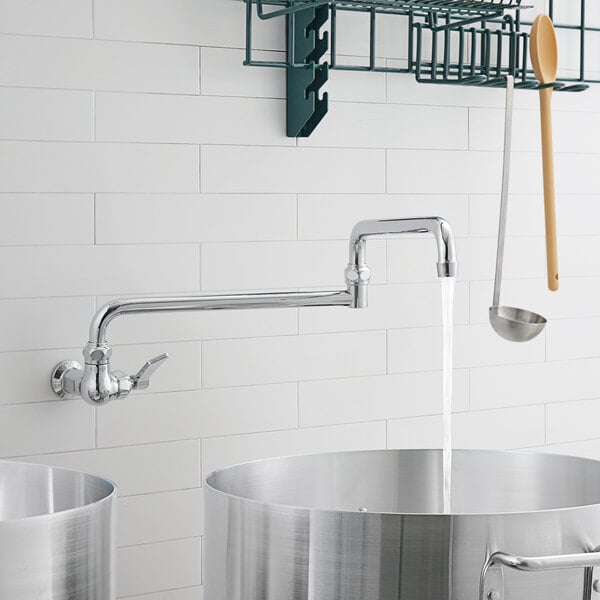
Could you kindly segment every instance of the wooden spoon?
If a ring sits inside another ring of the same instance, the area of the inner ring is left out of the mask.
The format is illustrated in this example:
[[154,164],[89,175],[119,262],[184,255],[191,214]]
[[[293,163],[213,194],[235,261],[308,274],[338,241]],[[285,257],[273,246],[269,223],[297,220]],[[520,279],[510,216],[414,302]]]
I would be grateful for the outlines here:
[[[559,285],[556,228],[556,222],[552,133],[551,100],[553,87],[539,89],[540,102],[544,199],[548,287],[552,291],[558,291]],[[558,65],[558,52],[556,36],[552,21],[548,15],[540,14],[535,20],[531,29],[530,46],[531,60],[536,78],[541,84],[555,83]]]

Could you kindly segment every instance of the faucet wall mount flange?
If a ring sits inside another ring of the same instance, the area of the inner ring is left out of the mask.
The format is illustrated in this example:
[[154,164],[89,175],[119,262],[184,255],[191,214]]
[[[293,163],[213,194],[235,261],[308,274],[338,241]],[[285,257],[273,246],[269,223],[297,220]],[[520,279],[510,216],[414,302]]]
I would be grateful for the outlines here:
[[82,370],[82,364],[73,360],[66,360],[58,363],[51,374],[51,387],[55,394],[61,398],[66,398],[76,394],[80,391],[74,387],[69,390],[69,384],[74,382],[72,379],[68,378],[63,379],[63,375],[67,372],[73,370]]

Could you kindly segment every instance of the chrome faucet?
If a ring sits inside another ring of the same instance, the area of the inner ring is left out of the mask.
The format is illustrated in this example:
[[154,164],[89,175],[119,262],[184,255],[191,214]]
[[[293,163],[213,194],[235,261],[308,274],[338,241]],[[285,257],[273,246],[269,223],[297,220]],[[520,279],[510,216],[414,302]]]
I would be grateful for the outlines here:
[[455,277],[457,267],[454,240],[450,226],[444,219],[437,217],[422,218],[390,219],[360,221],[353,229],[350,237],[349,262],[345,270],[346,289],[329,291],[283,292],[143,298],[113,300],[98,310],[91,322],[88,342],[83,350],[84,364],[67,360],[58,364],[52,372],[51,383],[53,391],[61,398],[81,397],[92,405],[102,405],[116,399],[126,397],[131,391],[147,389],[151,376],[168,358],[167,354],[162,354],[146,362],[134,376],[111,369],[112,350],[107,340],[107,327],[119,315],[161,312],[285,307],[344,306],[354,308],[365,308],[367,304],[367,289],[371,274],[366,262],[366,239],[373,236],[391,235],[409,233],[432,233],[438,249],[437,271],[438,277]]

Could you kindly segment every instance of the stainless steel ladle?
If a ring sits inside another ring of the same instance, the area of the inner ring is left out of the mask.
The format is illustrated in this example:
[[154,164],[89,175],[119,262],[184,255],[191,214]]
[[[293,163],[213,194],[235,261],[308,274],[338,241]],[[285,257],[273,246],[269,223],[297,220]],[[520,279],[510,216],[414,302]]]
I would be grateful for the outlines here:
[[491,326],[504,339],[515,342],[524,342],[534,339],[544,328],[547,321],[543,316],[528,310],[507,306],[499,306],[506,230],[506,224],[510,167],[513,107],[514,79],[513,75],[507,75],[506,96],[504,142],[502,184],[496,265],[493,297],[493,304],[489,309],[489,318]]

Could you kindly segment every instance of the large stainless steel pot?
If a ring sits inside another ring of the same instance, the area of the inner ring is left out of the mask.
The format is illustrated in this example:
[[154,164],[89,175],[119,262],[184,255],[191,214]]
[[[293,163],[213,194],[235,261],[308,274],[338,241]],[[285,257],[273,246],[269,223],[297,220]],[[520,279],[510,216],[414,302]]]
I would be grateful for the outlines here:
[[480,600],[581,600],[600,596],[594,589],[594,566],[600,565],[600,553],[593,552],[600,544],[600,462],[556,455],[492,451],[454,451],[452,515],[441,514],[442,452],[435,450],[385,450],[304,456],[266,460],[230,467],[211,474],[206,483],[205,600]]
[[115,594],[114,577],[114,530],[116,493],[114,484],[101,478],[69,470],[37,465],[0,461],[0,600],[112,600]]

